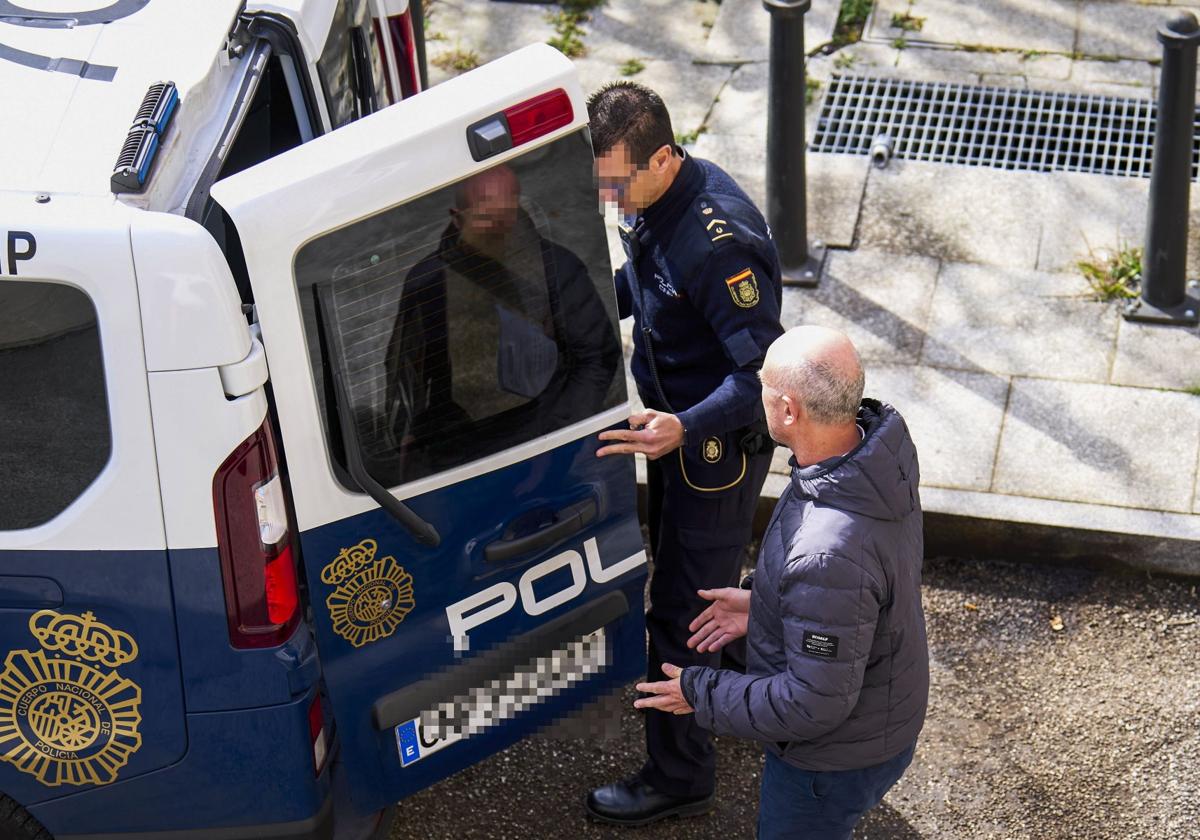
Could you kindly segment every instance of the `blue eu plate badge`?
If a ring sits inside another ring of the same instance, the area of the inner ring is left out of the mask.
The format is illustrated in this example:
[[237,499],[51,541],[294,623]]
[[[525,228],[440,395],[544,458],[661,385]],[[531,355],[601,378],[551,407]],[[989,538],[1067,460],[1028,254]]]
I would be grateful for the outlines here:
[[418,721],[412,720],[396,727],[396,733],[402,767],[421,759],[419,739],[416,727]]

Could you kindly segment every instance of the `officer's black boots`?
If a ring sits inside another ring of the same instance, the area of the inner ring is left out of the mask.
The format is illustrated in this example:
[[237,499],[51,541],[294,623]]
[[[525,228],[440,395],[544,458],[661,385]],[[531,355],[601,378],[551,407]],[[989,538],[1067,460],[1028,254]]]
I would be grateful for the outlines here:
[[592,818],[606,822],[631,826],[643,825],[672,816],[685,817],[702,815],[712,809],[716,798],[711,794],[697,798],[675,797],[661,793],[636,776],[595,789],[587,795],[586,810]]

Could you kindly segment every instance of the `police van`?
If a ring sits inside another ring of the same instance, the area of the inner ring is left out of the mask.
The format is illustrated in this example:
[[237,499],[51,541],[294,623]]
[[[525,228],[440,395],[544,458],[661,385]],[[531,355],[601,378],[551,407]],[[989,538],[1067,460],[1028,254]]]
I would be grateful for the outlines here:
[[0,838],[283,838],[385,835],[397,801],[610,693],[645,669],[642,594],[646,570],[630,460],[595,457],[598,432],[628,417],[609,258],[595,184],[583,94],[569,60],[545,45],[531,46],[424,92],[408,0],[27,0],[0,4],[0,604]]

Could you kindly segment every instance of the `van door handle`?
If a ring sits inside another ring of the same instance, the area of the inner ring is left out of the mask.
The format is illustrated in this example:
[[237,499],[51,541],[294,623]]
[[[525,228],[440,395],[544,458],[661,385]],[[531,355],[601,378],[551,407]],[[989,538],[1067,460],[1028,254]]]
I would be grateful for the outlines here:
[[18,610],[52,608],[62,606],[64,599],[62,589],[54,579],[32,576],[0,575],[0,609],[13,609]]
[[598,507],[595,498],[588,498],[557,511],[553,523],[531,534],[522,537],[507,539],[503,538],[492,541],[484,548],[484,558],[488,563],[502,562],[546,548],[582,530],[597,519]]

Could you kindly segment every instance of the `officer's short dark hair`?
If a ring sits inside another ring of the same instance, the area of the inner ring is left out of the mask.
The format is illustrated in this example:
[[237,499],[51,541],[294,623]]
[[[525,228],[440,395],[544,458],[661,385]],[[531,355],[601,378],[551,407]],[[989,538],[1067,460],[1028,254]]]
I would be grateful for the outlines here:
[[658,94],[646,87],[631,81],[616,81],[603,86],[590,97],[587,104],[592,141],[595,154],[601,156],[620,143],[624,142],[634,162],[644,165],[661,146],[675,144],[674,135],[668,110]]

